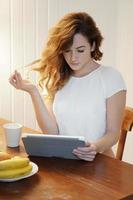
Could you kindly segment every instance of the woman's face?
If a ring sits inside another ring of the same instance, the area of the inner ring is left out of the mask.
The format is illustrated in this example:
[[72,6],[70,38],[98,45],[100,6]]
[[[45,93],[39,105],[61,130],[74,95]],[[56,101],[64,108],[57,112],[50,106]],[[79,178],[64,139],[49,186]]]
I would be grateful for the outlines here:
[[82,76],[82,71],[84,72],[88,70],[89,65],[92,61],[93,60],[91,56],[92,47],[90,45],[86,37],[79,33],[78,33],[76,34],[75,34],[73,39],[73,43],[71,47],[63,51],[63,55],[65,60],[69,66],[73,71],[75,75],[77,74],[81,74]]

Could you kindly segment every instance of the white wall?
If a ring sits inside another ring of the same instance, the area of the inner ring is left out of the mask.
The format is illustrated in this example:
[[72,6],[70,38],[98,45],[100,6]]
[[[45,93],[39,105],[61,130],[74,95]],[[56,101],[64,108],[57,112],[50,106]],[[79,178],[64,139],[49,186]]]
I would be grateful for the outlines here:
[[[133,26],[131,26],[130,22],[133,17],[132,11],[133,9],[133,0],[127,0],[77,0],[79,1],[71,0],[0,0],[0,78],[0,116],[23,124],[32,128],[38,128],[35,117],[31,100],[28,95],[22,92],[14,90],[8,83],[8,79],[10,75],[16,68],[21,67],[20,72],[25,75],[24,65],[40,57],[41,50],[47,35],[48,28],[52,26],[63,15],[68,12],[75,11],[87,11],[95,19],[104,37],[104,41],[102,47],[104,54],[102,62],[103,64],[117,67],[121,72],[125,78],[128,90],[127,104],[133,107],[132,94],[132,78],[131,76],[133,71],[132,67],[133,31]],[[133,145],[133,133],[127,141],[127,149],[124,155],[124,159],[133,163],[133,159],[130,154],[131,149]],[[32,80],[36,81],[36,74],[32,74]]]
[[[119,70],[122,74],[126,82],[127,88],[127,105],[133,107],[133,27],[132,23],[133,15],[133,1],[131,0],[118,0],[118,7],[117,14],[118,18],[117,33],[117,45],[116,60],[116,64]],[[126,145],[124,152],[123,160],[133,163],[133,154],[132,156],[133,148],[133,131],[128,134]]]

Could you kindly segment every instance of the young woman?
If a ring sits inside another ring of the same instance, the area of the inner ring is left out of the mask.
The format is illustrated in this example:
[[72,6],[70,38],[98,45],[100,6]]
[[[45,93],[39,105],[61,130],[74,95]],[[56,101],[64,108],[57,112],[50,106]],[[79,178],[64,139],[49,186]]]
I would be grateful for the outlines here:
[[40,74],[40,78],[39,83],[42,88],[46,87],[50,102],[48,108],[45,104],[40,95],[36,86],[27,81],[22,79],[21,75],[16,71],[10,78],[10,83],[16,88],[28,92],[32,99],[35,110],[37,120],[42,132],[46,131],[50,134],[75,135],[84,136],[86,140],[86,146],[82,148],[73,149],[73,153],[81,159],[88,161],[92,161],[98,152],[107,154],[111,154],[111,148],[118,140],[126,98],[126,89],[125,84],[119,72],[113,68],[104,66],[96,62],[101,59],[102,55],[99,49],[103,38],[93,19],[86,13],[82,12],[76,13],[70,13],[64,16],[53,28],[49,34],[49,37],[46,46],[43,51],[41,60],[39,61],[37,69]]

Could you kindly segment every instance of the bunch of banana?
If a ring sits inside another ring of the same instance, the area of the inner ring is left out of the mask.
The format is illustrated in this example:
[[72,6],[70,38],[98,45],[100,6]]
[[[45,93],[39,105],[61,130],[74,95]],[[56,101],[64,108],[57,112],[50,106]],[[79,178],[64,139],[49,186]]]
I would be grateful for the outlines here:
[[16,156],[14,157],[6,160],[0,161],[0,179],[4,179],[17,178],[22,176],[27,175],[32,171],[32,164],[31,166],[29,158],[25,157],[22,157]]

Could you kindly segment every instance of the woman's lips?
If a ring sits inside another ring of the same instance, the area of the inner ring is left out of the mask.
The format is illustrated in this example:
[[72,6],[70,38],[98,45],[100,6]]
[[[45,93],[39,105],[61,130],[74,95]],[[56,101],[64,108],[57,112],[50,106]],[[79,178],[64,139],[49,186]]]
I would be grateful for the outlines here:
[[71,63],[71,65],[78,65],[78,63]]

